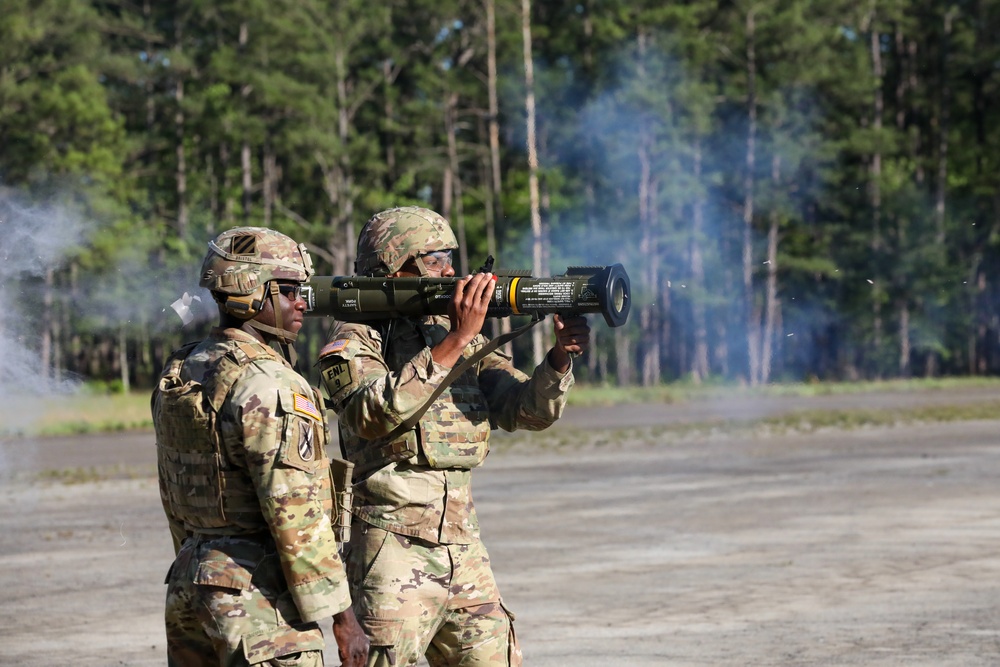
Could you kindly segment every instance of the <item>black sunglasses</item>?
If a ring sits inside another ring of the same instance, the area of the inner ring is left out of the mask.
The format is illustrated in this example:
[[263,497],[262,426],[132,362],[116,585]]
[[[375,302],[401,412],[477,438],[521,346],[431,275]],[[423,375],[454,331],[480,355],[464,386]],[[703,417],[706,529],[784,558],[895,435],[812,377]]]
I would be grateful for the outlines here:
[[279,284],[278,289],[280,293],[290,300],[294,301],[300,298],[302,293],[302,284]]

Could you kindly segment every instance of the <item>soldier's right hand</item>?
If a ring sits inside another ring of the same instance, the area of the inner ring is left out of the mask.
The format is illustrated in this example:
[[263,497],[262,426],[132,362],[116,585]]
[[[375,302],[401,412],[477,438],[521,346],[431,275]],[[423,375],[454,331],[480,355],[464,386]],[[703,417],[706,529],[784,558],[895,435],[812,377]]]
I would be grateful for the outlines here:
[[488,309],[496,279],[495,275],[490,273],[478,273],[458,280],[451,300],[449,304],[450,332],[432,350],[432,356],[435,362],[447,367],[452,367],[457,363],[466,347],[482,329]]
[[491,273],[477,273],[458,280],[449,307],[449,315],[451,322],[451,332],[457,334],[461,339],[464,346],[471,342],[476,335],[480,333],[483,327],[496,280],[496,276]]

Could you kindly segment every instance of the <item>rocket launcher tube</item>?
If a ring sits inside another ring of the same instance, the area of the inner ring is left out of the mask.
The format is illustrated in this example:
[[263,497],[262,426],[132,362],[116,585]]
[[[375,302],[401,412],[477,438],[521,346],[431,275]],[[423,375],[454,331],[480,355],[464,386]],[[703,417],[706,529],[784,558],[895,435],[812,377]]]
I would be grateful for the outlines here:
[[[601,313],[610,328],[625,325],[631,305],[629,278],[621,263],[604,266],[569,267],[564,275],[542,278],[532,277],[525,272],[500,270],[496,272],[497,278],[486,317],[504,317],[512,315],[544,315],[552,313],[567,315]],[[307,304],[307,315],[332,317],[343,322],[366,322],[407,316],[446,315],[458,278],[403,277],[399,278],[342,276],[313,276],[302,291]]]

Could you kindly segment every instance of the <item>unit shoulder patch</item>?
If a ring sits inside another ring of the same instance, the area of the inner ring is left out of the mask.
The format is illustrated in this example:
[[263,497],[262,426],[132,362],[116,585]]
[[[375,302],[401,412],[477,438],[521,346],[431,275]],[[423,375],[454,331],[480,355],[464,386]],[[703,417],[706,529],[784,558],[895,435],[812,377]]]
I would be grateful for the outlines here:
[[297,452],[302,461],[307,463],[313,461],[315,453],[314,448],[314,431],[311,425],[305,425],[300,428],[300,434]]
[[349,360],[338,360],[324,368],[321,374],[323,379],[324,385],[331,396],[335,396],[344,388],[352,384],[353,380],[352,365]]
[[291,423],[281,446],[280,460],[285,464],[293,468],[309,473],[315,472],[317,468],[316,460],[320,444],[317,439],[321,436],[318,430],[323,426],[311,420],[295,419]]

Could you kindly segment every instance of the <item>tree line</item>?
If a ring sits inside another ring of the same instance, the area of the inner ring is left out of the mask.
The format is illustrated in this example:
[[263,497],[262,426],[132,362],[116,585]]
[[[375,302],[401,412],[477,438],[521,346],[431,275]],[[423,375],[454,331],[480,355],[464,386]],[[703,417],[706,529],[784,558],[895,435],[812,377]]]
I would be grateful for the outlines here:
[[[0,328],[38,356],[39,373],[148,387],[168,350],[207,331],[209,317],[184,327],[168,305],[192,288],[207,239],[234,225],[273,226],[310,246],[321,273],[351,274],[357,231],[372,213],[396,205],[427,205],[451,219],[461,245],[459,265],[468,269],[492,253],[500,266],[551,276],[569,266],[623,263],[632,278],[633,300],[629,325],[613,330],[593,321],[595,343],[579,372],[585,381],[647,386],[673,380],[767,382],[997,373],[1000,368],[998,285],[1000,94],[1000,2],[750,0],[659,2],[648,0],[337,0],[183,0],[165,1],[5,0],[0,19],[0,225],[6,254],[37,247],[41,235],[70,239],[58,223],[73,216],[80,239],[40,264],[0,272],[7,316]],[[329,323],[310,321],[300,346],[305,369],[322,343]],[[515,359],[526,368],[540,355],[543,337],[515,344]]]

